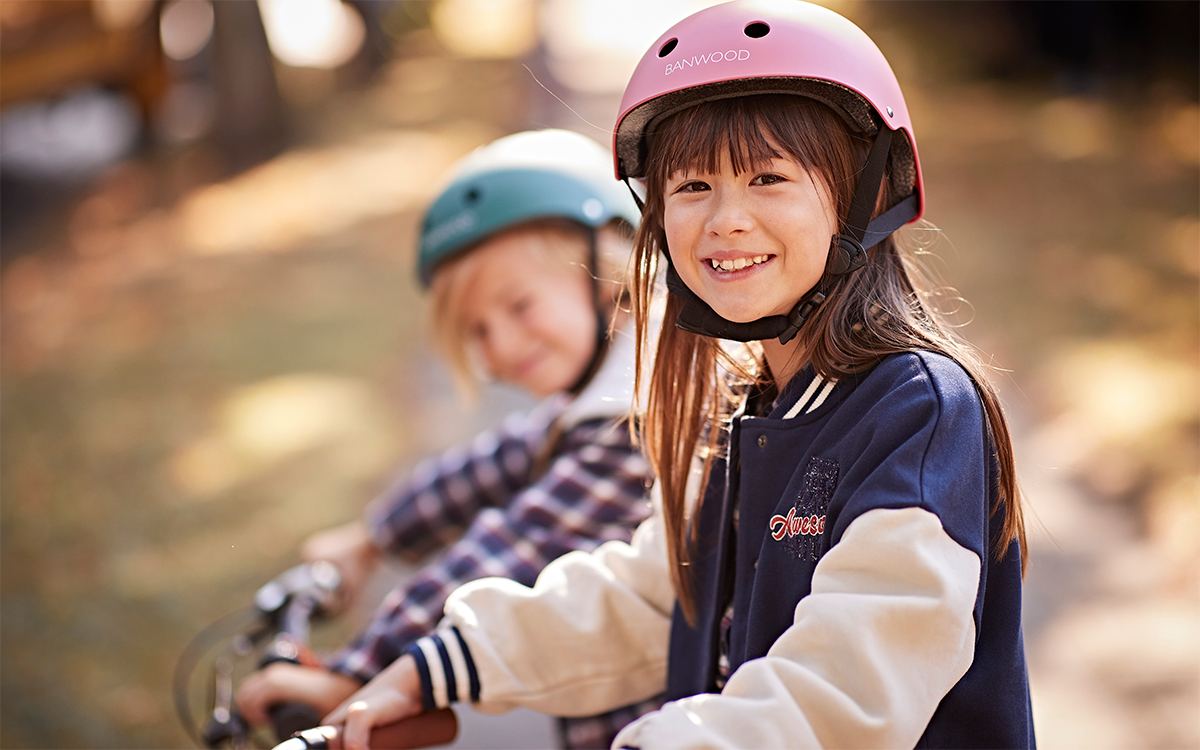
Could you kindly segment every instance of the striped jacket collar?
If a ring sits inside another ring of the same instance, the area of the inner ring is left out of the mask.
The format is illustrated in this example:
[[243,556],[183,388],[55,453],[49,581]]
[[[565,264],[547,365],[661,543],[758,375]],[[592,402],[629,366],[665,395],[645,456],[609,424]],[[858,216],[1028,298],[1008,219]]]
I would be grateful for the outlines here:
[[787,385],[784,390],[776,399],[768,415],[769,419],[791,419],[804,414],[810,414],[826,403],[836,387],[838,380],[826,378],[814,371],[811,366],[805,366]]

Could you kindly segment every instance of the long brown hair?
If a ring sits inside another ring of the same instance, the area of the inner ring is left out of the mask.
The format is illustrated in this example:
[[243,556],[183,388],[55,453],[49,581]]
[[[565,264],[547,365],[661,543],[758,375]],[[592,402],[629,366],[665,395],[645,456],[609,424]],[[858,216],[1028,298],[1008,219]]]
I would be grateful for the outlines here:
[[[668,251],[663,223],[664,187],[669,176],[680,169],[719,170],[724,158],[738,174],[758,168],[773,158],[793,158],[826,187],[840,222],[844,222],[872,139],[851,133],[837,114],[817,101],[795,95],[755,95],[709,102],[684,110],[663,121],[652,134],[647,164],[645,213],[636,238],[631,282],[637,339],[646,342],[650,302],[662,255]],[[1004,512],[1004,527],[991,552],[1000,559],[1014,539],[1019,541],[1025,565],[1025,535],[1010,435],[1000,400],[976,351],[956,334],[929,300],[929,286],[917,265],[894,236],[870,248],[866,266],[842,278],[798,335],[801,350],[818,374],[831,379],[867,371],[888,354],[919,350],[938,352],[956,361],[970,376],[983,404],[994,445],[998,470],[998,495],[991,513]],[[683,300],[669,293],[638,437],[660,481],[673,586],[688,621],[694,621],[695,597],[690,568],[694,527],[714,456],[719,451],[723,425],[735,407],[737,397],[729,385],[764,378],[764,361],[748,363],[730,356],[717,340],[678,329],[674,324]],[[704,462],[695,507],[688,508],[688,479],[695,459]],[[892,205],[891,179],[884,179],[875,213]],[[636,369],[639,390],[646,376],[641,346]]]

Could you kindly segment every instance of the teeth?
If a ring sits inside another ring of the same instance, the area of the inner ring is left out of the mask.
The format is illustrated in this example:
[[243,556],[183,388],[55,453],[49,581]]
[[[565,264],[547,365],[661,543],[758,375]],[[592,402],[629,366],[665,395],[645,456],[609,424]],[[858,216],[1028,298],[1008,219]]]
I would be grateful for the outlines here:
[[726,272],[740,270],[751,265],[760,264],[768,260],[769,255],[762,255],[749,258],[728,259],[724,260],[710,259],[710,263],[713,269]]

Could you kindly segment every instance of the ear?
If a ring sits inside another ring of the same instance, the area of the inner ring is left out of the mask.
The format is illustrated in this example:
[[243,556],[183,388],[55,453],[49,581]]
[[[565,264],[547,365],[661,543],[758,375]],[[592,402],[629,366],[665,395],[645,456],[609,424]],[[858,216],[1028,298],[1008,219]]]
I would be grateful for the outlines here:
[[825,270],[827,275],[836,276],[852,272],[865,265],[867,259],[865,251],[860,242],[845,234],[839,234],[832,237]]

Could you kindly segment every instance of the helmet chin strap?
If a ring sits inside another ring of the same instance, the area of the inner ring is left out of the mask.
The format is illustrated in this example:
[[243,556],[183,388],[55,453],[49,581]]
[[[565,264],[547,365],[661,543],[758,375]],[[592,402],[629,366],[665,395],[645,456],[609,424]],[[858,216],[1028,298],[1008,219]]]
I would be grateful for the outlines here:
[[821,305],[840,278],[864,266],[867,261],[866,251],[908,222],[917,214],[918,200],[914,193],[872,221],[870,220],[883,178],[893,132],[882,126],[867,158],[846,219],[844,231],[832,237],[825,271],[817,284],[805,293],[787,315],[776,315],[745,323],[736,323],[720,316],[679,278],[667,251],[666,284],[671,291],[684,299],[684,305],[675,323],[680,329],[701,335],[743,342],[777,338],[783,345],[792,340],[815,310]]
[[[806,294],[788,316],[776,315],[745,323],[736,323],[720,316],[682,281],[668,255],[668,267],[666,273],[666,283],[669,290],[682,298],[684,303],[676,321],[676,327],[689,332],[712,337],[742,342],[762,340],[779,337],[783,343],[792,338],[809,315],[826,297],[816,286]],[[789,328],[793,329],[791,333],[787,334]]]
[[585,388],[600,368],[609,346],[609,328],[599,276],[599,229],[589,227],[588,238],[589,242],[587,264],[587,269],[590,279],[590,287],[596,326],[594,333],[594,347],[592,355],[586,367],[578,379],[568,390],[570,394],[577,395]]

